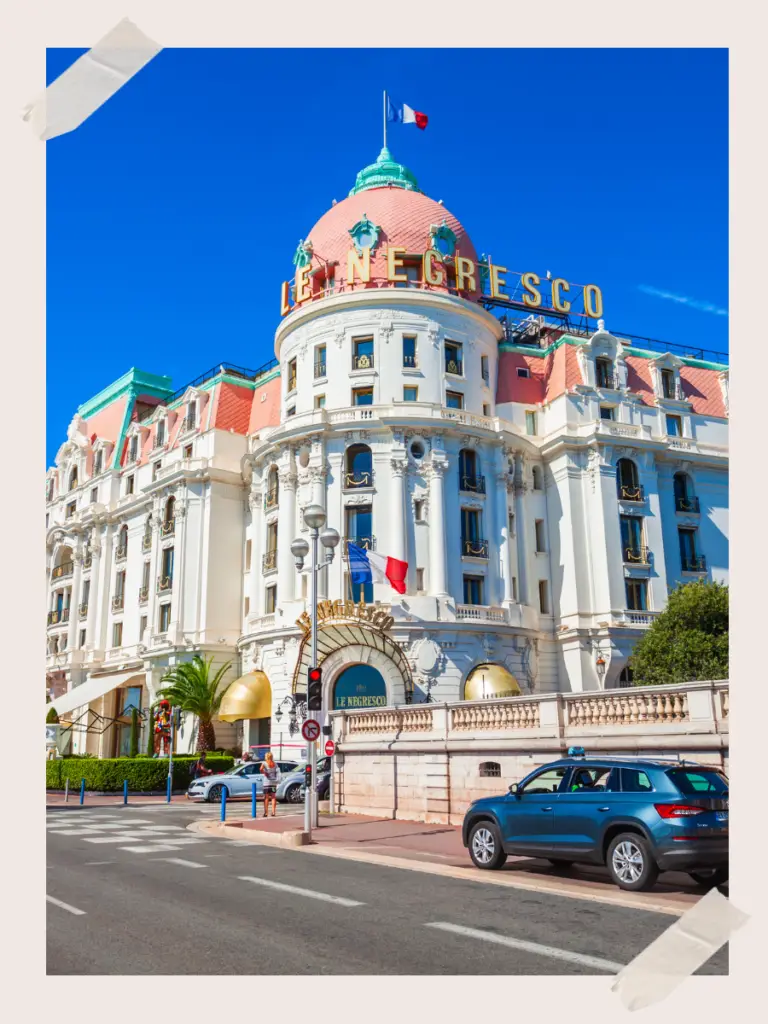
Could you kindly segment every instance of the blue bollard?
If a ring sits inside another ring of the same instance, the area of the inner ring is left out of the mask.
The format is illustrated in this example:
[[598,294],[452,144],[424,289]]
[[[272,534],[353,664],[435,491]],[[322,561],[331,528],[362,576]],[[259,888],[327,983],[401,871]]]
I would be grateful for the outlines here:
[[128,802],[128,781],[126,778],[123,785],[123,802],[126,806]]
[[220,821],[225,823],[226,817],[226,812],[227,790],[224,788],[222,788],[221,801],[221,806]]
[[85,791],[85,780],[83,777],[81,780],[80,795],[80,799],[79,801],[80,805],[84,805]]
[[170,774],[167,779],[166,794],[166,798],[167,802],[171,802],[172,790],[172,779]]
[[251,814],[252,818],[257,818],[257,783],[253,782],[252,785],[252,801]]

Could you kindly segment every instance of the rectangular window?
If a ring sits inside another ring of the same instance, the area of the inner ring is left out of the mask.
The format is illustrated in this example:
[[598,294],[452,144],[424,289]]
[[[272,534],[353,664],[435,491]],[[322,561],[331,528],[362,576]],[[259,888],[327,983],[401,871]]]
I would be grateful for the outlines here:
[[139,633],[140,639],[142,639],[146,631],[148,623],[148,618],[145,614],[140,617],[140,629]]
[[530,378],[530,371],[528,367],[516,367],[517,378]]
[[289,394],[296,390],[297,386],[297,360],[295,357],[288,362],[288,392]]
[[447,391],[446,394],[446,405],[448,408],[459,409],[463,408],[464,397],[462,393]]
[[115,588],[115,596],[119,598],[124,598],[126,573],[124,570],[116,573]]
[[131,462],[137,461],[138,455],[138,437],[135,435],[131,437],[130,442],[129,458]]
[[246,542],[245,557],[245,570],[249,571],[251,567],[252,547],[252,542],[249,538]]
[[352,370],[368,370],[374,368],[374,342],[372,337],[361,338],[353,339],[353,353]]
[[97,503],[98,499],[98,488],[93,488],[90,493],[90,503],[92,504]]
[[406,402],[416,402],[418,399],[418,388],[415,386],[404,386],[403,393],[403,400]]
[[142,576],[142,586],[148,589],[150,581],[150,561],[143,561]]
[[484,589],[484,577],[480,576],[465,575],[463,578],[463,590],[464,604],[469,605],[483,605]]
[[156,440],[157,446],[162,446],[165,441],[165,420],[158,420],[156,431]]
[[678,530],[679,546],[682,570],[690,572],[701,571],[704,567],[704,563],[697,553],[697,533],[696,529],[690,529],[682,528]]
[[71,518],[75,515],[76,509],[76,502],[72,502],[66,506],[66,518]]
[[171,579],[173,575],[174,557],[174,549],[172,546],[163,549],[162,554],[162,575],[167,578]]
[[513,512],[509,511],[508,516],[508,522],[509,536],[511,537],[515,536],[515,516]]
[[418,499],[414,501],[414,517],[416,522],[424,522],[424,511],[425,503],[423,499]]
[[171,618],[171,603],[165,603],[160,605],[159,612],[159,633],[166,633],[169,629]]
[[480,539],[480,511],[476,509],[461,508],[462,540],[474,542]]
[[596,386],[600,388],[607,388],[611,389],[615,387],[613,371],[613,365],[610,359],[598,358],[595,363]]
[[637,769],[625,768],[621,768],[621,787],[623,792],[637,793],[650,792],[653,788],[649,778],[645,772]]
[[194,429],[197,423],[197,403],[191,400],[188,404],[184,428],[188,430]]
[[361,506],[349,506],[345,511],[345,519],[346,537],[358,546],[370,551],[373,546],[372,523],[372,505]]
[[545,544],[544,521],[538,518],[535,522],[535,530],[536,552],[541,553],[546,551]]
[[423,592],[425,588],[424,587],[424,568],[416,568],[416,588],[417,592]]
[[314,409],[324,409],[326,405],[326,398],[325,394],[320,394],[314,396]]
[[265,613],[270,614],[274,613],[276,609],[276,594],[277,588],[273,585],[267,587],[265,591]]
[[621,539],[624,562],[640,562],[643,558],[643,541],[642,518],[635,516],[620,515],[620,523]]
[[358,388],[352,390],[352,404],[355,406],[369,406],[373,404],[373,390],[372,386],[367,388]]
[[481,375],[486,384],[488,384],[490,379],[489,366],[489,360],[487,355],[481,355]]
[[677,437],[682,437],[682,421],[680,416],[667,414],[666,417],[666,428],[668,436]]
[[626,579],[625,583],[627,610],[647,611],[647,581],[643,580]]
[[326,376],[326,345],[320,345],[315,347],[314,368],[314,378],[322,378]]
[[126,484],[125,491],[126,495],[130,495],[134,494],[134,487],[135,481],[133,475],[126,476]]
[[269,523],[267,527],[267,551],[272,552],[277,550],[278,525],[276,520],[275,522]]
[[491,413],[490,405],[487,403],[483,403],[483,416],[486,417],[490,417]]
[[533,411],[526,411],[525,415],[526,421],[526,434],[530,436],[534,436],[538,434],[537,427],[537,414]]
[[103,454],[102,450],[98,450],[95,455],[94,466],[94,475],[98,475],[102,472],[103,460]]
[[250,599],[247,595],[244,600],[244,615],[246,618],[249,614],[250,604]]
[[539,580],[539,600],[540,612],[543,614],[550,614],[549,599],[549,588],[547,580]]
[[664,369],[661,372],[662,394],[664,398],[675,398],[675,384],[674,373],[672,370]]
[[416,350],[416,336],[403,336],[402,343],[403,347],[402,356],[402,362],[404,367],[413,368],[417,367]]
[[291,418],[289,417],[293,417],[296,413],[296,409],[295,406],[290,406],[286,411],[286,417]]
[[122,622],[116,622],[113,624],[112,647],[118,648],[122,646],[122,634],[123,626]]
[[162,465],[160,461],[158,461],[153,463],[152,470],[152,481],[154,482],[158,479],[159,471]]
[[193,452],[193,444],[189,444],[185,446],[184,445],[183,454],[184,459],[192,458]]
[[614,420],[614,407],[608,406],[600,406],[600,420]]
[[85,605],[86,609],[89,603],[90,585],[90,578],[83,581],[81,601],[81,605]]
[[82,649],[86,646],[86,629],[81,629],[79,633],[79,648]]
[[445,341],[445,372],[460,376],[463,375],[462,347],[459,343]]
[[513,599],[516,603],[518,599],[517,582],[517,578],[513,576],[511,580],[512,586],[512,593]]

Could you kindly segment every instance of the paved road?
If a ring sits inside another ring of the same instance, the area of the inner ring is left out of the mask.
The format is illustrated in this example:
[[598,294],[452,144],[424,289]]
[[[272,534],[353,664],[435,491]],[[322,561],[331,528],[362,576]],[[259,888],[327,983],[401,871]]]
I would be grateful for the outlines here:
[[[612,974],[674,922],[674,917],[391,868],[202,836],[185,830],[189,822],[216,813],[216,809],[167,807],[56,809],[48,810],[48,973],[53,975],[300,974],[519,975]],[[706,964],[700,973],[727,974],[727,953],[724,948]]]

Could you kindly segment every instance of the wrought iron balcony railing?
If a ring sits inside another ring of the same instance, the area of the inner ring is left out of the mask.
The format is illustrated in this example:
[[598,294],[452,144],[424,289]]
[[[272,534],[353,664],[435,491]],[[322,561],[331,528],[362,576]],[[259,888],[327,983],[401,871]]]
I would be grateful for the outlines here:
[[152,546],[152,535],[151,531],[143,533],[142,540],[142,552],[146,553],[150,551]]
[[153,449],[157,449],[165,447],[166,443],[166,439],[165,436],[155,436],[153,440]]
[[641,485],[633,486],[617,483],[617,493],[620,500],[631,502],[644,502],[645,498],[644,491],[644,487]]
[[317,378],[326,377],[326,364],[325,360],[314,362],[314,377]]
[[87,618],[89,605],[87,601],[79,604],[78,612],[79,618],[82,619]]
[[484,476],[464,474],[460,478],[460,491],[465,492],[479,494],[486,494],[486,489],[485,480]]
[[699,555],[693,556],[684,556],[681,558],[682,572],[702,573],[707,572],[706,557]]
[[416,368],[418,364],[417,361],[417,357],[414,355],[403,355],[403,366],[407,368]]
[[278,507],[279,488],[275,486],[265,492],[264,501],[264,507],[265,511]]
[[445,372],[459,376],[463,375],[463,360],[456,358],[446,358],[445,367]]
[[674,382],[676,383],[671,384],[664,380],[661,389],[663,398],[681,401],[685,399],[680,383]]
[[68,607],[51,611],[48,614],[48,625],[55,625],[68,622],[69,620],[70,610]]
[[159,575],[157,583],[157,594],[168,592],[172,589],[172,575]]
[[175,517],[171,517],[165,520],[161,523],[161,532],[162,536],[170,536],[174,535],[175,529]]
[[374,366],[374,358],[373,353],[366,353],[362,354],[357,354],[353,355],[352,366],[353,370],[357,370],[372,369]]
[[618,379],[615,373],[610,369],[598,363],[596,369],[595,377],[596,387],[603,389],[618,390],[619,386]]
[[488,559],[488,541],[483,539],[470,540],[463,538],[461,542],[461,553],[463,557],[470,557]]
[[115,612],[122,611],[124,607],[124,594],[120,593],[122,594],[117,594],[112,597],[111,604],[112,611]]
[[264,573],[277,569],[277,549],[271,550],[265,552],[262,557],[262,570]]
[[115,553],[115,561],[124,561],[127,557],[127,543],[118,546]]
[[344,539],[344,553],[345,557],[348,557],[348,546],[351,542],[354,545],[367,551],[375,550],[375,539],[373,536],[348,537]]
[[185,416],[182,425],[181,432],[184,433],[194,430],[196,427],[196,421],[195,417]]
[[346,472],[344,478],[344,489],[353,489],[363,487],[373,487],[373,475],[371,471],[357,471],[355,472]]
[[636,546],[632,545],[623,547],[623,562],[630,564],[640,564],[645,565],[649,564],[649,552],[647,548],[643,546]]
[[74,566],[73,562],[69,561],[61,564],[53,569],[51,575],[51,579],[58,579],[67,577],[72,575]]
[[675,502],[676,511],[684,513],[700,513],[700,507],[699,498],[696,496],[691,496],[689,497],[676,497]]
[[148,599],[149,586],[141,586],[139,589],[139,604],[147,604]]

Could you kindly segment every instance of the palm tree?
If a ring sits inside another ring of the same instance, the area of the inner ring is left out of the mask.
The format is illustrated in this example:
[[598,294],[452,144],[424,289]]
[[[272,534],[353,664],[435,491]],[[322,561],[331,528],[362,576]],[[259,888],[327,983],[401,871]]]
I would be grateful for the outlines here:
[[230,683],[219,689],[222,679],[230,667],[231,661],[224,664],[211,679],[210,675],[213,658],[207,661],[199,654],[193,657],[192,661],[179,664],[165,673],[161,681],[170,684],[158,691],[158,698],[167,700],[173,705],[198,717],[198,748],[201,752],[215,749],[216,740],[213,719],[218,713],[222,699]]

